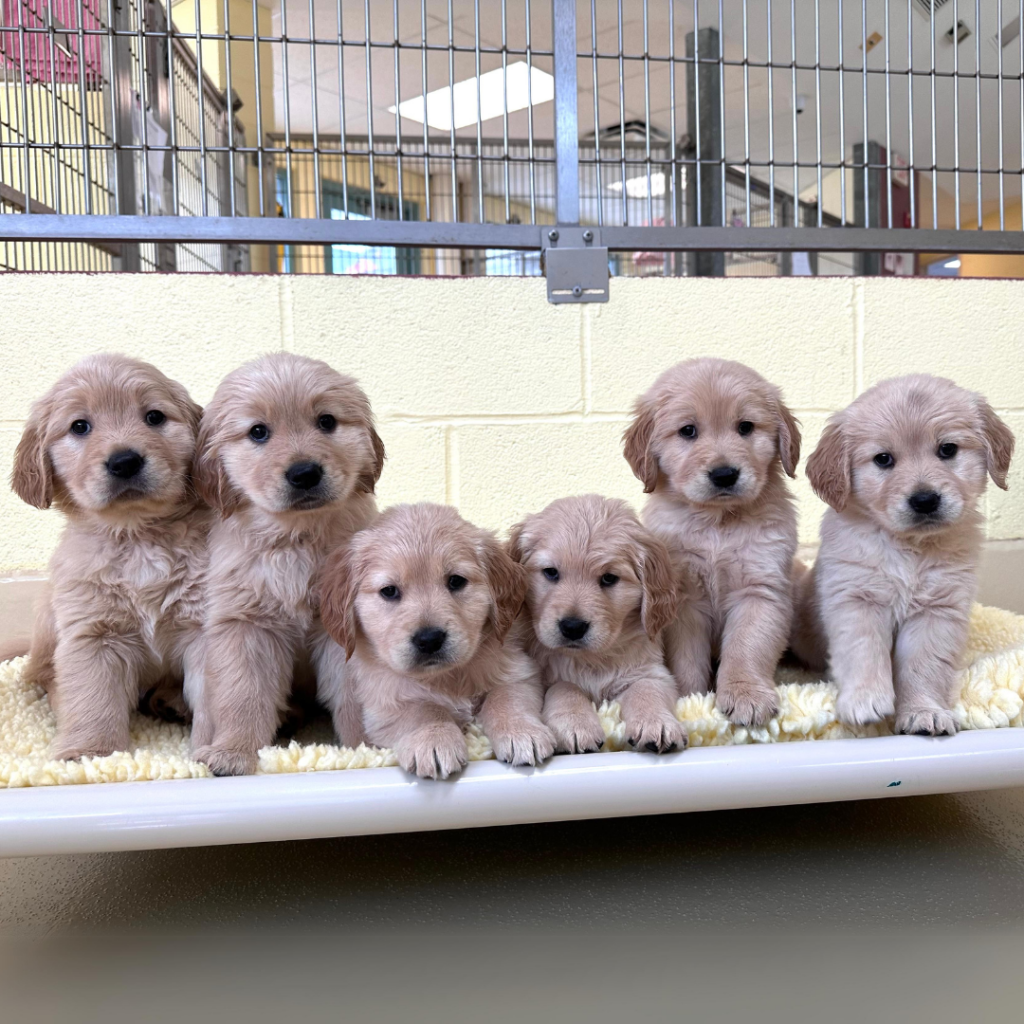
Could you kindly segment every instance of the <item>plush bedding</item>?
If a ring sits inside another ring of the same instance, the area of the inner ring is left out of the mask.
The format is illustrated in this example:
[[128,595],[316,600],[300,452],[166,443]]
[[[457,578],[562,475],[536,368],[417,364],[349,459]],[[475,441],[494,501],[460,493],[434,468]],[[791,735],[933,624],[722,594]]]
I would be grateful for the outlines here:
[[[132,717],[132,750],[74,762],[49,759],[48,748],[56,727],[46,695],[22,680],[23,658],[0,663],[0,788],[209,777],[209,769],[189,758],[188,727],[154,721],[139,715]],[[779,716],[763,728],[734,727],[716,708],[714,695],[688,697],[677,702],[677,715],[688,727],[691,746],[786,742],[886,735],[891,731],[888,722],[856,729],[835,721],[835,686],[799,670],[782,666],[777,676],[781,708]],[[964,730],[1024,726],[1024,617],[999,609],[976,605],[972,613],[969,642],[960,676],[961,690],[955,713]],[[395,765],[392,752],[369,747],[344,748],[331,743],[331,731],[326,721],[308,726],[289,744],[261,749],[258,771],[263,774],[356,769]],[[599,708],[607,739],[605,750],[627,749],[617,703]],[[493,758],[490,745],[479,729],[472,725],[466,733],[471,761]]]

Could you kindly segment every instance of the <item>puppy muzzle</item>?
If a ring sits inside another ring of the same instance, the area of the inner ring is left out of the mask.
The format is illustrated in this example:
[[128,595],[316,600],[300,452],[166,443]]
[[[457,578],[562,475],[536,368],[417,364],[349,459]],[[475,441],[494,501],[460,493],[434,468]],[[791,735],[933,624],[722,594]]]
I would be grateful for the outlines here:
[[300,461],[294,463],[285,471],[284,475],[287,486],[287,501],[289,508],[296,510],[308,510],[320,508],[333,501],[333,491],[321,464],[310,461]]
[[408,640],[412,649],[412,659],[414,667],[421,668],[428,668],[440,666],[447,664],[451,661],[450,645],[447,631],[437,626],[427,626],[419,628]]

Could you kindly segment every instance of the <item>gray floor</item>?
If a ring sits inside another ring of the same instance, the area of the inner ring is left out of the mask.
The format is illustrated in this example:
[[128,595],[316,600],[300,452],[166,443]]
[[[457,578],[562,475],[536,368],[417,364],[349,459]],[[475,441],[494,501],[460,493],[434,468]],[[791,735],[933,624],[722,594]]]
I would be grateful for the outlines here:
[[[424,834],[141,853],[0,860],[0,1021],[280,1021],[301,1012],[319,1020],[430,1021],[597,1021],[640,1018],[781,1021],[1024,1021],[1024,789],[987,793]],[[1024,611],[1023,573],[1006,571],[1017,550],[990,553],[995,580],[986,582],[986,600]]]
[[344,1019],[367,1015],[382,1020],[601,1020],[689,1011],[721,1020],[1021,1020],[1024,991],[1024,790],[990,793],[411,835],[127,854],[0,861],[0,918],[7,934],[0,955],[4,1006],[32,1011],[36,1019],[134,1020],[143,1005],[146,1019],[178,1019],[186,1006],[201,1020],[215,1013],[233,1020],[278,1019],[300,1007]]

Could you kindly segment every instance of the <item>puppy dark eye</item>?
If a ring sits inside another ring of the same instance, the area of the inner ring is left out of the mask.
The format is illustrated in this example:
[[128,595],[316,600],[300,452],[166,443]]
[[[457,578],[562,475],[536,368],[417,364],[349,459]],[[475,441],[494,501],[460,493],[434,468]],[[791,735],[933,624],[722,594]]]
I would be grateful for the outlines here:
[[755,424],[750,421],[740,421],[737,427],[738,433],[742,436],[748,436],[755,430]]
[[948,442],[940,445],[937,451],[938,456],[940,459],[947,460],[952,458],[958,453],[958,446],[954,443]]
[[605,588],[613,586],[621,579],[616,575],[612,573],[604,573],[599,580],[600,585]]
[[317,422],[319,429],[327,433],[333,432],[337,424],[336,418],[332,415],[328,414],[321,414],[318,418]]
[[448,579],[447,584],[449,591],[456,592],[462,590],[467,584],[467,579],[457,574],[453,574]]
[[79,436],[83,436],[89,433],[91,429],[91,424],[86,420],[80,419],[72,422],[70,429],[72,433]]
[[396,600],[401,596],[397,587],[393,585],[388,585],[380,589],[379,593],[384,599],[389,601]]
[[692,424],[683,425],[679,430],[679,435],[685,438],[692,439],[696,439],[698,432],[696,426]]
[[542,569],[542,573],[549,581],[557,581],[559,578],[559,571],[553,567],[547,567]]
[[895,463],[894,457],[890,453],[882,452],[875,455],[873,460],[876,465],[884,469],[892,468]]
[[269,439],[270,433],[269,429],[265,424],[259,423],[254,425],[250,428],[249,435],[251,439],[259,443],[264,442]]
[[160,410],[150,410],[145,413],[144,419],[146,423],[151,426],[154,427],[161,425],[166,421],[166,416]]

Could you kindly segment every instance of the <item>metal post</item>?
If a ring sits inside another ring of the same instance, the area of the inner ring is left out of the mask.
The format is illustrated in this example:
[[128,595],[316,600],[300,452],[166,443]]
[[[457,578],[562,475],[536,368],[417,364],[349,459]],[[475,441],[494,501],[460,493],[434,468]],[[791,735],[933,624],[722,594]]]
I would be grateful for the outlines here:
[[[115,0],[113,10],[115,34],[112,47],[111,83],[113,112],[116,124],[116,145],[114,151],[114,172],[117,184],[118,214],[125,216],[134,216],[139,214],[136,184],[135,150],[122,147],[135,145],[133,109],[135,98],[132,80],[132,58],[129,35],[132,30],[130,0]],[[123,244],[119,270],[137,271],[141,269],[139,244]]]
[[[145,49],[148,101],[148,111],[154,120],[167,134],[167,141],[171,139],[170,82],[170,48],[165,12],[159,0],[147,0],[145,7],[147,32]],[[151,194],[150,200],[164,216],[173,213],[173,187],[171,171],[171,152],[165,151],[161,156],[151,151],[145,155],[146,165],[143,176],[146,188],[152,190],[157,187],[156,176],[150,176],[150,165],[160,162],[163,167],[159,197]],[[176,246],[171,243],[158,243],[155,247],[156,269],[161,272],[176,272]]]
[[554,73],[554,140],[556,164],[556,219],[559,224],[574,225],[579,223],[580,216],[578,155],[576,0],[552,0],[553,67]]
[[[859,142],[854,144],[853,159],[854,164],[865,168],[864,173],[854,175],[855,192],[854,199],[854,223],[869,228],[876,228],[881,226],[881,206],[880,197],[885,194],[881,189],[882,183],[879,169],[887,160],[882,154],[882,147],[876,141],[868,141],[866,157],[864,144]],[[877,252],[859,252],[856,259],[856,273],[862,276],[873,276],[879,274],[881,269],[881,254]]]
[[[722,225],[724,199],[719,165],[722,157],[721,114],[721,84],[722,71],[720,37],[717,28],[707,27],[699,30],[699,51],[695,46],[695,37],[692,31],[686,35],[687,119],[689,136],[694,142],[694,187],[685,189],[689,225]],[[695,252],[689,256],[690,276],[724,276],[725,257],[723,252]],[[699,65],[694,57],[699,52]],[[700,130],[699,139],[696,131],[699,124]]]

